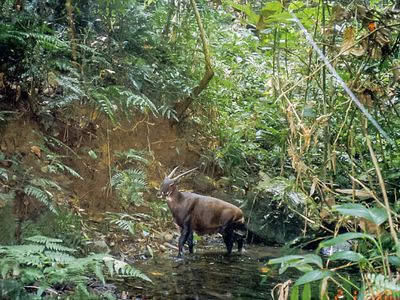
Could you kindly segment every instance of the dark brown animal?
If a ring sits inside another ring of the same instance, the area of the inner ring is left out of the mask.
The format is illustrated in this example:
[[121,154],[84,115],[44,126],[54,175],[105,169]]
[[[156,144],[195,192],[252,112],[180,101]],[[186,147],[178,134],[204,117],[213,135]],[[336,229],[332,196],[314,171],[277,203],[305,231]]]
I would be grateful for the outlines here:
[[178,167],[176,167],[161,183],[157,197],[161,198],[165,197],[168,205],[171,211],[175,222],[181,229],[181,234],[179,240],[179,250],[178,257],[182,256],[184,244],[188,242],[189,252],[193,254],[193,230],[200,235],[216,233],[222,234],[223,238],[228,254],[230,254],[232,250],[235,240],[238,246],[238,251],[241,252],[243,247],[243,236],[236,231],[240,230],[244,230],[244,217],[241,209],[231,204],[219,199],[188,192],[180,192],[177,187],[178,180],[183,176],[193,171],[197,168],[188,171],[171,179]]

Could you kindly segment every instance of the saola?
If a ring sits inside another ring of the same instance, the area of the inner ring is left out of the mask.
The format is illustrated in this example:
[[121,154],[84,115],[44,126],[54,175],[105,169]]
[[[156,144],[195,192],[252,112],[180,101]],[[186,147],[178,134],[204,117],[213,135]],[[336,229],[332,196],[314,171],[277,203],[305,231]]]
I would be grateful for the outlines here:
[[213,197],[205,196],[189,192],[180,192],[177,187],[180,178],[198,168],[195,168],[173,178],[172,177],[178,168],[177,166],[162,182],[156,197],[163,198],[164,196],[171,211],[175,222],[181,229],[181,234],[179,238],[179,250],[178,257],[182,256],[184,244],[188,242],[189,252],[193,254],[193,231],[200,235],[216,233],[221,233],[229,255],[232,250],[235,240],[238,246],[238,251],[241,252],[243,247],[243,236],[236,231],[239,230],[244,230],[244,219],[242,210],[235,206],[222,200]]

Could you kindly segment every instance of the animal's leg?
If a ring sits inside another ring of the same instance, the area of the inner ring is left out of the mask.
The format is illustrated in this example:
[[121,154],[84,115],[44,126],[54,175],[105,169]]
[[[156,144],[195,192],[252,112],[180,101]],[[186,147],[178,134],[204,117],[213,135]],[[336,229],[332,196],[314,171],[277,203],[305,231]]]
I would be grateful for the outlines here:
[[232,226],[227,226],[223,233],[223,239],[226,246],[228,256],[230,254],[231,254],[233,246],[233,239],[234,237],[233,230]]
[[241,253],[243,249],[244,240],[246,235],[246,228],[244,224],[242,223],[238,224],[237,223],[234,227],[234,241],[238,242],[237,243],[238,248],[238,252]]
[[242,253],[243,249],[244,240],[240,235],[236,234],[236,239],[238,247],[238,252],[241,253]]
[[185,225],[182,228],[180,237],[179,238],[178,247],[179,251],[178,253],[178,257],[180,257],[182,256],[184,244],[185,244],[189,237],[192,233],[189,226]]
[[187,243],[189,248],[189,253],[191,253],[192,255],[193,251],[194,244],[193,237],[193,231],[190,231],[190,233],[188,237]]

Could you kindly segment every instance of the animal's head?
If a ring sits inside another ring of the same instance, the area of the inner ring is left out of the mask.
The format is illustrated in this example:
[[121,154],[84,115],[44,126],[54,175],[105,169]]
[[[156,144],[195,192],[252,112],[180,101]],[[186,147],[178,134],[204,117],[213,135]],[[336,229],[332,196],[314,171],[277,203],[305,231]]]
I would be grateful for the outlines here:
[[159,198],[167,197],[171,195],[175,190],[180,178],[181,178],[185,175],[197,169],[197,167],[188,171],[185,172],[173,178],[172,177],[176,171],[179,167],[178,165],[177,167],[173,169],[171,173],[161,182],[159,190],[156,195]]

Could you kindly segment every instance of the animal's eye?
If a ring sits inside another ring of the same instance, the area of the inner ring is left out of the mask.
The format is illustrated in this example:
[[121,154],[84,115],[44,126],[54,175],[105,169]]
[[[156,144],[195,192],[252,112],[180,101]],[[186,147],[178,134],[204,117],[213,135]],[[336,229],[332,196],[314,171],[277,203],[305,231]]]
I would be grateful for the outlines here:
[[174,184],[175,183],[172,183],[168,186],[172,187]]

